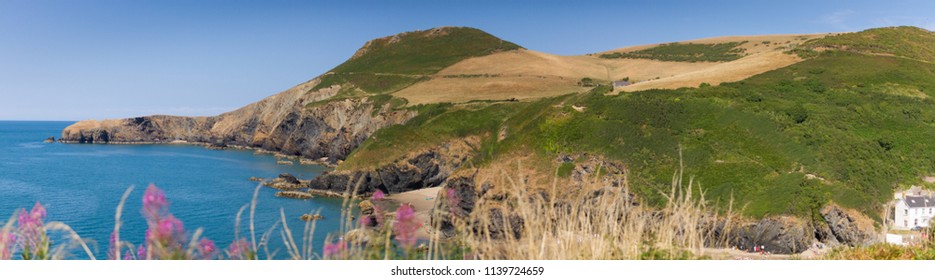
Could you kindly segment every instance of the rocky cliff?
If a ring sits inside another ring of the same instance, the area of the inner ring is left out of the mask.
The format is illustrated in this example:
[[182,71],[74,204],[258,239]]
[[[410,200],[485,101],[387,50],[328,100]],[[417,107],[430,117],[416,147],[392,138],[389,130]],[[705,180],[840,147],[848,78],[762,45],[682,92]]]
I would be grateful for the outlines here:
[[422,151],[414,152],[389,164],[373,169],[335,171],[323,174],[313,179],[309,185],[311,189],[333,193],[345,193],[356,190],[355,195],[364,195],[379,190],[385,193],[397,193],[425,188],[435,187],[441,185],[473,155],[479,142],[478,137],[468,137]]
[[306,105],[333,97],[342,89],[337,85],[311,91],[320,81],[315,79],[234,111],[211,117],[152,116],[100,121],[92,120],[79,122],[66,128],[62,133],[61,141],[68,143],[149,143],[189,142],[245,146],[258,148],[317,159],[325,157],[332,163],[347,156],[352,150],[378,129],[391,125],[403,123],[416,115],[415,111],[391,110],[388,105],[374,109],[374,103],[366,98],[337,100],[314,106]]

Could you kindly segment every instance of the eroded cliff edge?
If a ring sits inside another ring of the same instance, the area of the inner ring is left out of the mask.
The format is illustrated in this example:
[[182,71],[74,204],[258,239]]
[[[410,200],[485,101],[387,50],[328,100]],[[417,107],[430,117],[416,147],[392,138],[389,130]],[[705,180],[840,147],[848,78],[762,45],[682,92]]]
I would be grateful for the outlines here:
[[99,121],[89,120],[78,122],[63,130],[60,141],[67,143],[94,143],[135,144],[180,142],[233,145],[257,148],[316,159],[326,158],[330,164],[342,159],[374,132],[386,126],[404,123],[418,114],[414,111],[393,110],[388,106],[380,106],[368,98],[335,100],[313,106],[308,104],[334,97],[341,89],[341,85],[312,90],[321,80],[314,79],[234,111],[211,117],[186,117],[161,115]]

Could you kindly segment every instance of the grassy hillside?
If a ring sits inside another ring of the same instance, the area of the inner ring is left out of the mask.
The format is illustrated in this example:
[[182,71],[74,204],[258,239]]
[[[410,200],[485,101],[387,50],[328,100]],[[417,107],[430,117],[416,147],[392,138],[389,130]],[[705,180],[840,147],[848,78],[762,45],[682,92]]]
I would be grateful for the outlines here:
[[[935,142],[928,140],[935,136],[935,107],[931,97],[935,89],[935,67],[926,63],[890,57],[868,56],[841,52],[824,54],[820,57],[736,83],[696,89],[646,91],[615,96],[590,95],[582,97],[575,102],[587,108],[583,113],[568,111],[554,114],[549,120],[557,124],[554,134],[542,132],[540,146],[547,150],[551,139],[558,139],[560,150],[598,152],[626,162],[647,184],[636,184],[644,186],[664,186],[671,178],[672,167],[677,165],[679,145],[684,151],[687,169],[708,192],[708,198],[727,201],[732,197],[747,204],[744,212],[754,216],[788,213],[804,214],[828,199],[872,214],[891,194],[897,179],[918,181],[919,176],[935,174]],[[651,198],[658,190],[646,189],[639,192]],[[823,179],[805,180],[807,173]]]
[[842,50],[867,54],[883,54],[909,58],[930,62],[935,62],[935,33],[918,27],[903,26],[897,27],[876,28],[854,33],[847,33],[810,41],[803,44],[802,48],[810,50],[823,50],[827,49]]
[[[672,171],[677,168],[681,149],[686,170],[706,192],[706,197],[724,208],[732,198],[746,215],[757,217],[778,214],[810,215],[829,200],[878,218],[881,205],[890,197],[897,183],[910,184],[925,175],[935,175],[935,113],[935,67],[930,63],[894,56],[868,55],[845,51],[822,51],[811,59],[738,82],[694,89],[652,90],[608,96],[606,87],[594,88],[591,92],[561,96],[530,103],[477,103],[462,105],[426,105],[418,108],[425,113],[412,122],[380,131],[362,145],[348,160],[347,168],[365,167],[389,161],[415,147],[431,146],[458,137],[474,135],[483,137],[481,152],[475,163],[482,165],[517,150],[532,151],[547,159],[563,153],[597,153],[625,163],[629,168],[637,193],[652,204],[661,205],[664,201],[660,193],[670,187]],[[499,130],[508,131],[506,139],[497,141]],[[914,57],[926,57],[930,52],[917,52]],[[885,45],[868,41],[867,45]]]
[[482,56],[497,52],[521,48],[518,45],[498,38],[478,29],[462,27],[444,27],[429,30],[403,33],[370,41],[351,58],[333,69],[322,78],[322,82],[312,90],[315,90],[337,84],[347,84],[369,93],[388,93],[404,88],[422,79],[427,75],[434,74],[444,68],[467,58]]
[[611,59],[618,58],[648,59],[664,61],[693,62],[719,62],[736,60],[743,57],[744,50],[738,47],[747,42],[729,42],[715,44],[677,43],[663,44],[658,46],[646,49],[628,52],[618,52],[600,55],[601,58]]

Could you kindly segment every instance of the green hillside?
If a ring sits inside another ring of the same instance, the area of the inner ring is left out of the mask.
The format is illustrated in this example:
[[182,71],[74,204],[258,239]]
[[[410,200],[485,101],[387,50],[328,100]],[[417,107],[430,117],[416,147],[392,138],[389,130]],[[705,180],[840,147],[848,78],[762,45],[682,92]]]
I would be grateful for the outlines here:
[[908,58],[929,62],[935,62],[935,33],[918,27],[902,26],[900,27],[892,27],[869,29],[861,32],[840,34],[806,42],[802,47],[806,49],[817,50],[831,49],[870,54],[882,54]]
[[[904,55],[871,55],[850,51],[823,51],[803,62],[755,76],[743,81],[693,89],[653,90],[609,96],[607,87],[598,87],[587,93],[573,94],[532,102],[420,106],[422,115],[409,123],[379,131],[352,154],[343,168],[361,168],[385,163],[404,154],[406,149],[435,145],[454,138],[475,135],[484,139],[474,163],[481,166],[513,151],[531,151],[546,159],[565,153],[597,153],[622,162],[630,168],[631,184],[639,195],[652,204],[663,204],[662,194],[670,187],[672,173],[678,166],[680,148],[684,156],[685,173],[706,191],[706,197],[724,209],[730,200],[747,215],[757,217],[779,214],[811,215],[829,200],[879,218],[882,204],[890,198],[898,182],[905,184],[916,183],[922,175],[935,175],[935,65],[920,60],[935,53],[921,47]],[[854,34],[869,46],[901,45],[885,36],[867,36],[881,31],[876,29]],[[499,130],[505,130],[508,136],[500,142],[496,138]],[[922,39],[911,37],[906,39],[913,42]],[[888,42],[875,42],[873,37]]]
[[518,45],[498,38],[478,29],[463,27],[444,27],[423,31],[407,32],[370,41],[351,58],[322,76],[322,81],[314,90],[338,84],[348,85],[372,94],[387,93],[402,89],[443,69],[467,58],[483,56],[502,51],[520,49]]

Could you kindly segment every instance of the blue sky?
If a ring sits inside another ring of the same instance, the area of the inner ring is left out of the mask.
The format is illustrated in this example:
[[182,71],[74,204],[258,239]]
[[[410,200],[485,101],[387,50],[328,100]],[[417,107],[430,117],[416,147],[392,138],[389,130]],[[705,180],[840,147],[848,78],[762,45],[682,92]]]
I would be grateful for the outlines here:
[[729,35],[856,31],[873,27],[911,24],[935,31],[935,1],[660,1],[381,1],[338,1],[331,3],[304,1],[92,1],[0,0],[0,120],[71,120],[128,117],[153,114],[194,115],[213,115],[241,107],[324,73],[352,55],[367,40],[406,31],[427,29],[438,26],[472,26],[534,50],[566,55],[589,53],[633,45]]

